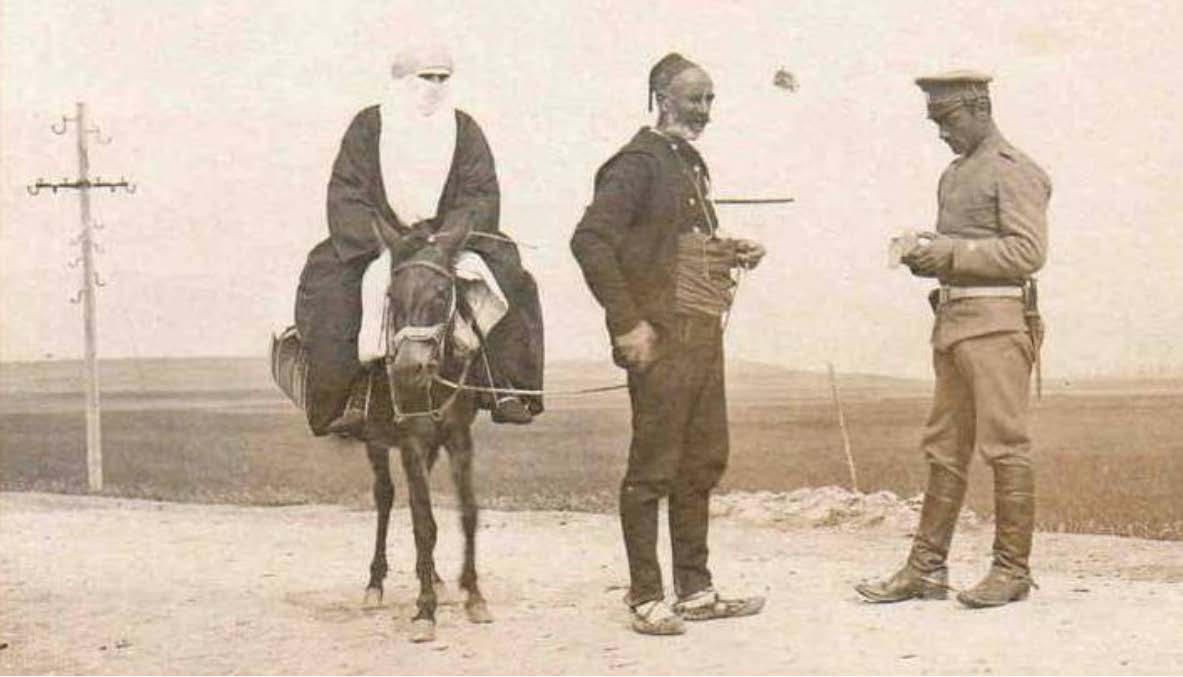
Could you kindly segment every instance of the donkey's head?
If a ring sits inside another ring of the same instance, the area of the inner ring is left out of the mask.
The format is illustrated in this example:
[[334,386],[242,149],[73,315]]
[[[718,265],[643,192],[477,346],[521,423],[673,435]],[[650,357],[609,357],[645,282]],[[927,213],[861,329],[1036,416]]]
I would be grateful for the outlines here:
[[392,270],[389,294],[389,310],[385,319],[387,342],[387,363],[392,387],[404,392],[421,391],[428,386],[442,359],[446,341],[456,312],[456,291],[454,277],[445,255],[435,246],[427,245]]

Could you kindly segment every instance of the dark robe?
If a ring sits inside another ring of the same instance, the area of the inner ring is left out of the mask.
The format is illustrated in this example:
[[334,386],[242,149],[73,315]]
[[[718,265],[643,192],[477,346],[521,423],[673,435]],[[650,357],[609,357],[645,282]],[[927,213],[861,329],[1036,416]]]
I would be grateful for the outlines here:
[[[536,285],[531,275],[522,267],[517,247],[498,231],[500,195],[492,154],[478,125],[469,115],[456,110],[456,146],[435,218],[415,224],[402,223],[387,202],[379,161],[380,115],[378,105],[359,111],[344,134],[328,186],[327,218],[330,237],[312,248],[300,278],[295,311],[296,328],[308,359],[302,399],[312,432],[320,436],[344,408],[351,386],[366,367],[358,359],[358,338],[362,316],[361,285],[367,267],[382,253],[373,225],[376,218],[402,235],[392,252],[392,265],[397,265],[426,243],[428,234],[450,259],[462,248],[478,252],[486,261],[510,303],[509,311],[485,339],[496,386],[541,391],[543,366],[543,329]],[[490,385],[483,370],[472,370],[469,381],[477,385]],[[527,404],[534,413],[542,412],[541,397],[528,397]],[[490,233],[506,240],[469,235],[474,232]]]

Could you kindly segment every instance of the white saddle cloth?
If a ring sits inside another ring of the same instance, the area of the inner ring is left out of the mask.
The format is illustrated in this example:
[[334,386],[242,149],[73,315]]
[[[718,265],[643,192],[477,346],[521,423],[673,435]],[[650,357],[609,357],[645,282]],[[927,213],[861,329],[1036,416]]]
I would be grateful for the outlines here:
[[[458,291],[482,333],[487,336],[508,311],[509,303],[485,261],[476,253],[463,249],[457,256],[454,265]],[[362,282],[362,323],[359,335],[359,358],[364,362],[384,356],[383,319],[390,273],[390,254],[385,249],[381,256],[369,265]],[[461,354],[477,350],[479,346],[478,335],[465,319],[457,314],[452,338]]]

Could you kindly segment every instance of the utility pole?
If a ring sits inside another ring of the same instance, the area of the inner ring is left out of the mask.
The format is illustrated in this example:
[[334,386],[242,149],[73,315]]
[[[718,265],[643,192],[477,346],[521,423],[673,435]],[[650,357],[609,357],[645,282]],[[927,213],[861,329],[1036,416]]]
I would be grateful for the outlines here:
[[849,471],[852,492],[859,493],[856,468],[852,453],[850,440],[843,409],[837,385],[837,381],[833,363],[828,361],[827,367],[833,400],[843,443],[843,447]]
[[90,178],[88,140],[93,133],[101,144],[109,143],[111,138],[103,139],[98,128],[88,126],[85,103],[77,102],[75,118],[62,117],[62,124],[50,127],[55,134],[64,134],[69,124],[73,123],[77,133],[78,175],[75,181],[47,182],[40,178],[26,189],[32,195],[37,195],[44,187],[56,194],[59,189],[74,189],[78,191],[80,202],[80,214],[82,229],[75,241],[81,246],[81,257],[69,265],[74,268],[80,259],[82,267],[82,285],[70,303],[82,302],[84,318],[84,353],[86,416],[87,475],[90,492],[99,492],[103,487],[99,382],[96,327],[96,287],[105,285],[99,278],[94,263],[94,253],[100,249],[93,232],[102,226],[92,221],[90,205],[90,189],[95,188],[109,188],[113,193],[119,187],[132,194],[136,188],[123,179],[117,182],[107,182],[97,177],[93,182]]

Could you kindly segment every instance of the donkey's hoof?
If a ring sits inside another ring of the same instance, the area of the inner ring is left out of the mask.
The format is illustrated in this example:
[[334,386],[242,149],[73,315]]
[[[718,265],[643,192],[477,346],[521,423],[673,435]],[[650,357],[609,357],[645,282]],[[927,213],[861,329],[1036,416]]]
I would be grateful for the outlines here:
[[383,591],[381,588],[367,587],[364,597],[362,607],[364,609],[374,609],[382,607],[383,597]]
[[410,642],[419,643],[430,642],[435,640],[435,622],[427,619],[414,619],[411,624]]
[[468,620],[473,623],[482,624],[493,622],[493,617],[484,599],[480,600],[470,601],[466,603],[465,608]]

